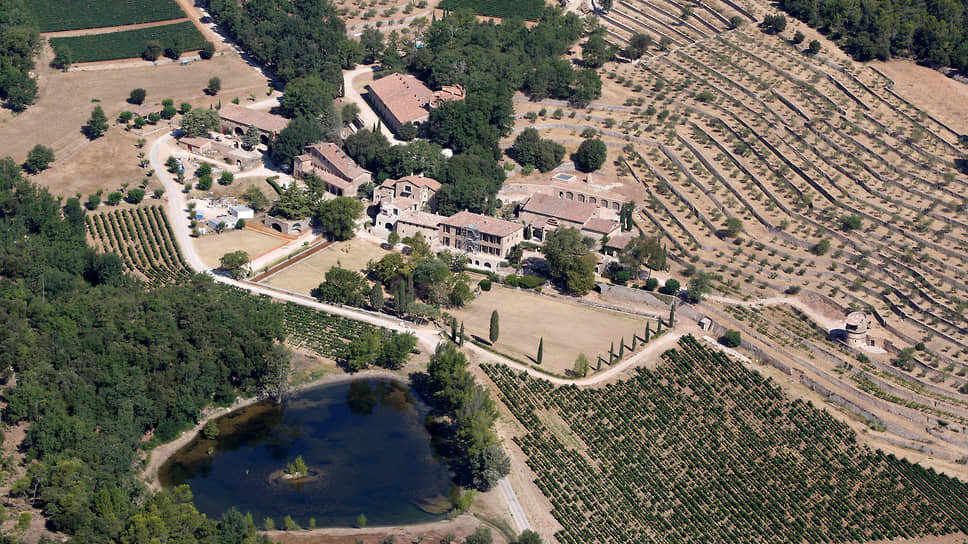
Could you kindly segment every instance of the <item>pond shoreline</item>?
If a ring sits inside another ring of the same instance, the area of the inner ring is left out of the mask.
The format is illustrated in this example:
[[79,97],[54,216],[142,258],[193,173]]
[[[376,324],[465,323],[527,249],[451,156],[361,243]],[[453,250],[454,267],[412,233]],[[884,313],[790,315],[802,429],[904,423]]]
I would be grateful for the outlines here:
[[[194,427],[181,433],[178,437],[168,442],[159,445],[147,452],[147,461],[142,472],[142,477],[148,488],[154,491],[160,491],[162,487],[158,476],[159,470],[169,458],[193,440],[204,427],[207,422],[267,399],[256,397],[249,398],[237,398],[231,406],[215,408],[210,407],[203,410],[198,422]],[[288,393],[293,393],[315,388],[320,386],[344,383],[364,379],[387,379],[408,385],[410,384],[404,375],[386,370],[374,369],[361,371],[351,374],[332,374],[292,388]]]

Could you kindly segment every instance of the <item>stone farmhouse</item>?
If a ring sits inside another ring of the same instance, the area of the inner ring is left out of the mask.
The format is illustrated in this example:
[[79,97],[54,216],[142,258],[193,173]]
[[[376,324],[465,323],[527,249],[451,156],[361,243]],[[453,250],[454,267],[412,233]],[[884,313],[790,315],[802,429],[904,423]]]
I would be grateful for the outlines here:
[[260,165],[262,160],[261,153],[254,151],[247,151],[240,148],[238,142],[231,143],[214,140],[207,138],[184,136],[177,141],[178,146],[191,152],[205,157],[222,161],[240,168],[251,168]]
[[396,217],[395,228],[402,240],[420,233],[431,247],[435,246],[439,240],[439,231],[440,223],[446,220],[446,217],[432,213],[416,210],[408,210],[402,212]]
[[421,174],[408,176],[395,180],[387,179],[374,190],[374,201],[379,204],[386,201],[398,198],[412,198],[418,201],[421,206],[431,205],[433,198],[441,187],[441,183],[433,178],[425,177]]
[[[378,232],[387,234],[393,230],[397,230],[402,238],[410,235],[405,233],[399,227],[398,222],[403,214],[409,214],[410,220],[415,220],[423,226],[429,219],[422,216],[413,216],[414,213],[421,212],[431,204],[435,195],[441,186],[440,182],[432,178],[412,175],[395,180],[391,179],[386,180],[374,190],[374,200],[380,207],[374,223]],[[409,226],[416,229],[417,223]],[[432,238],[426,232],[425,238]],[[436,231],[436,223],[432,226]],[[432,237],[436,238],[435,231]],[[442,219],[442,216],[434,216]]]
[[430,110],[445,101],[463,100],[466,91],[459,85],[445,86],[439,91],[432,91],[422,82],[412,75],[395,73],[374,81],[367,86],[369,98],[376,111],[393,132],[398,132],[400,127],[408,123],[420,124],[428,119]]
[[338,196],[356,196],[360,186],[372,181],[371,173],[357,164],[353,159],[346,155],[340,147],[330,142],[320,142],[304,147],[304,154],[295,157],[293,163],[293,175],[297,177],[303,177],[315,174],[321,178],[329,192]]
[[534,241],[543,241],[547,235],[557,229],[570,227],[578,230],[584,235],[598,241],[604,236],[610,236],[618,231],[620,226],[614,215],[614,211],[586,201],[571,200],[547,194],[538,193],[530,197],[521,208],[519,217],[530,230]]
[[524,240],[524,225],[466,211],[462,211],[441,221],[438,236],[438,240],[443,249],[455,250],[466,255],[473,266],[488,269],[496,269],[501,261],[506,259],[511,248]]
[[255,126],[260,132],[262,143],[266,144],[288,125],[289,120],[283,117],[265,112],[252,109],[230,103],[222,105],[219,111],[222,133],[243,136],[249,126]]

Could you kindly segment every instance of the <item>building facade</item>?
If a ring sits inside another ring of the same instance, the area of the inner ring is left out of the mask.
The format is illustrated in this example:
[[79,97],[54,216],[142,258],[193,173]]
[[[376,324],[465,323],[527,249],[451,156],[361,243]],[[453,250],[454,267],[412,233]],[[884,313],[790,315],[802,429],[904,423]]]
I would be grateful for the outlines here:
[[511,248],[524,240],[524,229],[523,225],[466,211],[462,211],[441,221],[438,241],[442,248],[456,251],[466,255],[473,266],[488,269],[496,269],[501,261],[506,259]]

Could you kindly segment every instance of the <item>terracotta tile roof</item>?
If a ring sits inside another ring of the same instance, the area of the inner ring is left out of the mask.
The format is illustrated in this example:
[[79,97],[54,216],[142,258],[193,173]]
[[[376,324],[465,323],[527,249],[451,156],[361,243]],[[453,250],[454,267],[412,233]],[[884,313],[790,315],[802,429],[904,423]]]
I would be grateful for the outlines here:
[[439,224],[448,218],[443,216],[431,213],[419,211],[403,211],[400,215],[397,221],[429,228],[437,228]]
[[318,170],[314,172],[323,182],[343,190],[347,189],[351,186],[351,182],[325,171]]
[[382,185],[386,187],[393,187],[398,183],[402,181],[406,181],[418,187],[427,187],[435,191],[439,190],[442,185],[440,182],[432,178],[418,175],[412,175],[403,177],[396,180],[385,180]]
[[186,136],[179,139],[179,143],[182,143],[194,147],[204,147],[211,144],[212,140],[206,138]]
[[440,90],[433,93],[436,99],[446,101],[451,101],[462,100],[466,97],[466,92],[462,85],[457,84],[455,85],[443,85]]
[[612,232],[619,227],[618,221],[598,218],[591,218],[583,225],[582,230],[585,230],[602,234],[607,234]]
[[419,202],[417,200],[410,197],[398,197],[393,200],[391,204],[401,210],[407,210],[407,209],[419,206]]
[[585,223],[596,213],[597,205],[586,202],[581,202],[538,193],[532,196],[523,207],[521,211],[553,217],[580,224]]
[[368,85],[370,91],[379,101],[383,103],[399,124],[404,124],[418,119],[428,114],[428,109],[435,98],[434,93],[418,79],[414,76],[395,73],[374,81]]
[[621,234],[610,238],[606,245],[608,247],[617,249],[622,250],[630,243],[633,238],[630,234]]
[[473,228],[483,233],[495,236],[502,237],[506,236],[523,229],[523,225],[466,211],[462,211],[447,218],[440,223],[444,225],[463,228]]
[[354,160],[344,153],[342,149],[335,144],[328,142],[318,142],[303,149],[309,153],[314,151],[324,158],[337,172],[342,177],[346,179],[351,180],[361,175],[369,174],[369,172],[357,164]]
[[288,125],[289,120],[283,117],[265,112],[244,107],[231,103],[223,104],[219,110],[219,114],[221,118],[244,126],[254,125],[260,130],[272,133],[279,133]]

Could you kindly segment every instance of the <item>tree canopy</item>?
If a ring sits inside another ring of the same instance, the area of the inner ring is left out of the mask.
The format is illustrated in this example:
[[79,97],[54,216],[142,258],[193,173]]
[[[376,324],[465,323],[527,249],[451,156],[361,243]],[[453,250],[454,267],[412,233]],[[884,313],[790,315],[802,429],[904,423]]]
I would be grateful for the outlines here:
[[579,231],[569,227],[558,229],[548,235],[542,248],[548,266],[549,274],[560,286],[571,294],[582,295],[586,293],[594,287],[594,277],[597,260]]

